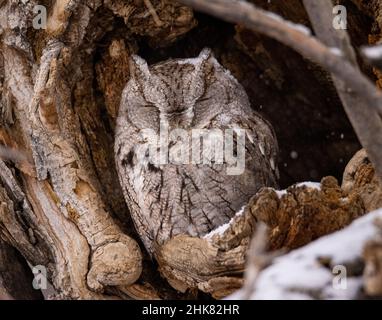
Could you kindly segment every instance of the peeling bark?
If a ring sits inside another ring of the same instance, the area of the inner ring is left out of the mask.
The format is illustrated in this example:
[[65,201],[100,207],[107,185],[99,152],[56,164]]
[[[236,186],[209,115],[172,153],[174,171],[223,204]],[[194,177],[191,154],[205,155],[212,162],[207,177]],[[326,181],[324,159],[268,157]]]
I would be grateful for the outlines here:
[[[111,141],[110,132],[106,132],[104,125],[93,118],[91,106],[97,113],[95,92],[87,91],[95,77],[91,67],[86,61],[91,61],[96,40],[107,33],[97,24],[97,20],[103,20],[102,11],[115,4],[105,3],[102,9],[99,1],[84,3],[77,1],[56,1],[51,3],[47,29],[38,34],[32,30],[33,7],[36,3],[32,1],[24,5],[15,1],[7,1],[1,9],[3,87],[11,99],[15,123],[6,122],[1,131],[15,141],[14,147],[25,150],[34,163],[31,175],[25,174],[18,182],[6,164],[2,164],[2,177],[14,194],[16,187],[29,212],[22,212],[29,219],[27,229],[41,234],[41,243],[51,252],[38,254],[28,237],[29,233],[23,230],[13,215],[3,213],[1,220],[6,227],[8,240],[20,250],[33,264],[37,263],[48,266],[53,283],[63,297],[74,298],[100,298],[106,286],[126,286],[132,284],[139,278],[142,268],[142,255],[138,244],[123,231],[127,227],[112,218],[125,208],[117,192],[115,197],[105,201],[107,193],[111,194],[120,188],[115,186],[115,170],[107,170],[114,158],[106,150]],[[158,32],[173,27],[174,21],[168,21],[161,27],[150,25],[146,31],[156,37]],[[179,5],[173,6],[168,4],[163,10],[180,10],[179,18],[184,13],[191,19],[183,22],[191,22],[193,13],[188,9],[183,10]],[[184,31],[182,21],[175,21],[180,27],[175,27],[171,34],[166,34],[168,39],[193,27],[188,23]],[[131,3],[132,22],[139,20],[143,7],[136,7]],[[112,106],[108,102],[112,120],[115,115],[117,102]],[[118,49],[114,46],[109,52],[117,59]],[[96,137],[98,127],[101,132],[100,138]],[[101,185],[99,177],[108,184]],[[122,77],[127,77],[122,68]]]
[[[49,14],[47,29],[33,29],[34,7],[39,1],[0,0],[0,143],[0,245],[0,298],[41,299],[41,293],[30,288],[31,275],[26,263],[46,266],[48,279],[57,292],[57,299],[138,299],[197,298],[202,291],[216,298],[226,297],[242,286],[250,241],[261,221],[268,226],[266,250],[287,250],[301,247],[318,238],[347,226],[354,219],[381,206],[381,188],[365,153],[358,154],[346,168],[342,188],[332,176],[322,179],[320,188],[295,184],[296,181],[311,180],[332,174],[340,178],[347,160],[359,149],[359,142],[344,113],[332,82],[323,70],[285,46],[241,26],[230,25],[200,14],[176,1],[164,0],[139,1],[135,0],[43,0]],[[257,193],[243,211],[235,216],[228,226],[204,238],[194,238],[183,235],[176,236],[159,249],[154,263],[144,250],[135,231],[118,182],[113,156],[114,129],[122,91],[130,76],[129,57],[138,52],[151,64],[172,57],[193,57],[205,46],[211,47],[219,60],[243,84],[255,109],[265,114],[274,124],[281,143],[281,185],[290,187],[282,192],[267,188]],[[366,34],[370,34],[370,44],[379,41],[377,29],[380,25],[380,10],[375,1],[370,5],[354,0],[348,4],[352,20],[350,34],[352,42],[359,44],[367,42]],[[380,241],[376,238],[365,249],[366,290],[371,295],[380,294]],[[253,0],[255,4],[309,26],[308,17],[300,1],[276,2]],[[375,19],[373,30],[369,30],[369,20]],[[294,152],[298,154],[298,162],[290,156]],[[15,281],[15,271],[23,277]],[[9,267],[10,263],[18,266],[13,271]],[[370,76],[369,67],[361,66]]]

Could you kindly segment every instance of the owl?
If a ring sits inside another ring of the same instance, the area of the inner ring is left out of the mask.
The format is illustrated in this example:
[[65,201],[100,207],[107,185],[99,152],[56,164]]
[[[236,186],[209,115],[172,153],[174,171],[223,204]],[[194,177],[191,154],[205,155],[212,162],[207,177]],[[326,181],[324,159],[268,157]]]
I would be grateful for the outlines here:
[[252,109],[245,91],[231,73],[222,67],[209,49],[204,49],[197,58],[185,59],[172,59],[150,66],[139,56],[133,55],[130,60],[130,78],[123,92],[116,125],[115,152],[116,165],[120,183],[137,231],[148,252],[155,257],[155,249],[177,234],[186,234],[197,237],[203,237],[216,228],[229,222],[233,217],[262,186],[276,187],[278,176],[277,164],[278,144],[272,127],[266,120]]

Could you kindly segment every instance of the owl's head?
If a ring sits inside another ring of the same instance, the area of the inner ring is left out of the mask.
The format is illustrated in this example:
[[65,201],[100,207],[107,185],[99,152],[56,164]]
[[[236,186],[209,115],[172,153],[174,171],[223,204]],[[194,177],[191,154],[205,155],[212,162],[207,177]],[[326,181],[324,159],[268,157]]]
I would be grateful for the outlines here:
[[130,117],[149,118],[157,117],[168,120],[173,126],[185,126],[190,125],[194,114],[194,107],[196,103],[202,99],[206,92],[206,82],[213,72],[213,69],[219,64],[213,56],[210,49],[204,49],[198,57],[190,59],[169,60],[149,67],[146,61],[137,55],[133,55],[130,60],[130,68],[131,76],[125,92],[124,98],[128,111]]

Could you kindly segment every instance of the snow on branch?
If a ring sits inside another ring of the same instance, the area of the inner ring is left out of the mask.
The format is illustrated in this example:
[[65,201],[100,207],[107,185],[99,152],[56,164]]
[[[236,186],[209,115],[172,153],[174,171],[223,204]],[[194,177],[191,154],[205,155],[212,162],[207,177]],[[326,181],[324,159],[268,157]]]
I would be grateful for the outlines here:
[[372,46],[363,48],[362,52],[368,59],[373,60],[378,60],[382,59],[382,45],[375,45],[377,46]]
[[[356,299],[360,297],[363,283],[362,276],[362,255],[365,244],[374,238],[380,231],[374,222],[378,218],[382,219],[382,208],[360,218],[344,229],[319,239],[274,260],[273,264],[263,270],[258,276],[250,299]],[[242,288],[227,299],[242,299],[246,292]],[[342,283],[338,282],[338,271],[343,271]]]

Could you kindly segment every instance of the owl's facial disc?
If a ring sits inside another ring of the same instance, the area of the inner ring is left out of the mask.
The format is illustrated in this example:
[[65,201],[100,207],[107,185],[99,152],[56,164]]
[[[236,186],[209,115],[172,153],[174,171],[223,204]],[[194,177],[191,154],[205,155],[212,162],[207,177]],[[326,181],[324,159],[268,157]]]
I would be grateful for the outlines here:
[[[130,64],[131,78],[140,89],[146,102],[157,109],[160,113],[162,118],[168,119],[171,123],[182,125],[186,125],[191,123],[194,112],[194,107],[196,103],[203,95],[206,90],[204,75],[210,72],[214,66],[215,60],[210,49],[204,49],[198,57],[192,59],[178,60],[173,60],[149,67],[145,60],[135,55],[131,56]],[[183,77],[177,77],[180,73]]]

